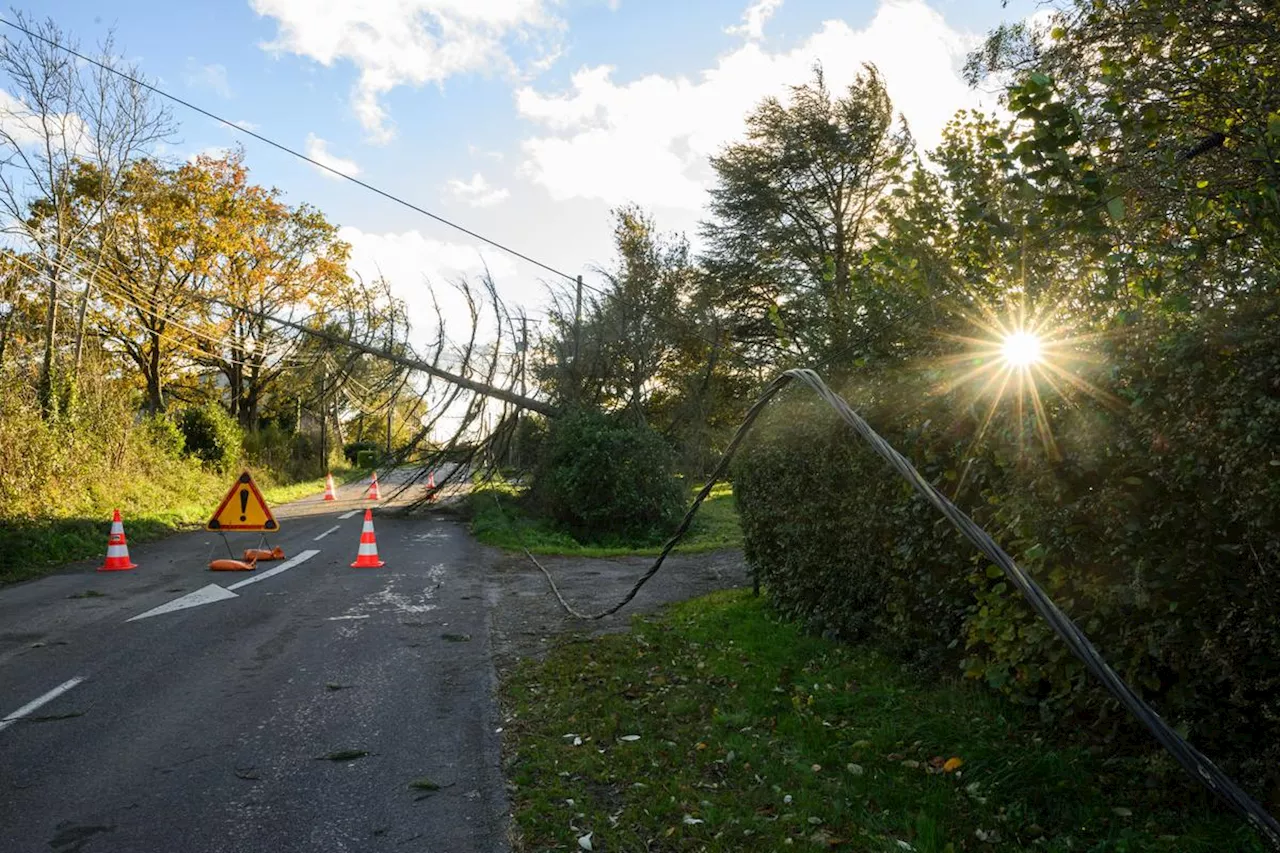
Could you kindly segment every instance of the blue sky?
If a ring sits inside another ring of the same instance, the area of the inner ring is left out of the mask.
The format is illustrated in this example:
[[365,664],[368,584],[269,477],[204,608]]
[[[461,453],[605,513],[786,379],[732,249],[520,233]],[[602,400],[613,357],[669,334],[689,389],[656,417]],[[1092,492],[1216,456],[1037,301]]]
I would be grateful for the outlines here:
[[[965,51],[991,27],[1036,11],[1026,0],[861,0],[401,0],[383,3],[370,0],[135,0],[106,10],[100,0],[42,0],[25,11],[50,16],[87,46],[114,27],[119,47],[163,88],[275,139],[357,173],[359,177],[575,275],[609,261],[609,208],[633,200],[653,210],[661,228],[694,232],[710,174],[705,157],[739,134],[743,114],[760,98],[804,79],[813,62],[821,59],[834,86],[846,82],[864,61],[876,62],[923,147],[929,147],[945,119],[959,108],[993,103],[964,86],[957,75]],[[489,263],[509,301],[533,308],[543,302],[544,272],[480,247],[464,236],[176,106],[181,132],[164,153],[176,159],[243,141],[254,180],[284,189],[290,201],[313,203],[346,229],[360,273],[382,271],[421,312],[423,275],[437,282]]]

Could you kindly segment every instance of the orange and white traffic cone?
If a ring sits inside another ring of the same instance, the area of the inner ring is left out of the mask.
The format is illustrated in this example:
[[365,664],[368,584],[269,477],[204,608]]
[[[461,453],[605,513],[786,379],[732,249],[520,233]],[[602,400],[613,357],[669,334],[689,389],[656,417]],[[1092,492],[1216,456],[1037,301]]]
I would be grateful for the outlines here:
[[371,482],[366,499],[373,500],[381,500],[376,469],[372,474]]
[[128,552],[127,543],[119,510],[115,508],[109,535],[106,559],[98,571],[117,571],[135,569],[136,565],[131,562]]
[[436,496],[437,487],[434,478],[434,470],[429,471],[428,478],[426,486],[428,490],[428,501],[434,501]]
[[366,509],[357,558],[355,562],[351,564],[352,567],[365,568],[381,567],[386,564],[378,558],[377,548],[371,509]]
[[336,501],[336,496],[334,483],[331,472],[326,475],[326,482],[325,491],[323,497],[323,501]]

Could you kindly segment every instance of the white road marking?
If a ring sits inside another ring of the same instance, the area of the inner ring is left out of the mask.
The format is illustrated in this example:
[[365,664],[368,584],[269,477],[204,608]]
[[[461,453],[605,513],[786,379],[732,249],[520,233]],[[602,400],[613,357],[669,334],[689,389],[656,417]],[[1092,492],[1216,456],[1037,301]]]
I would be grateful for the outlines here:
[[334,532],[340,529],[340,525],[336,525],[315,537],[313,541],[318,541],[324,538]]
[[333,621],[356,620],[370,618],[369,614],[360,614],[358,615],[346,615],[334,617],[328,617],[327,621]]
[[226,589],[233,590],[261,581],[295,567],[321,552],[318,550],[305,550],[293,558],[272,569],[253,576],[231,585]]
[[49,702],[70,690],[83,681],[83,677],[77,677],[67,681],[32,701],[0,720],[0,731]]
[[155,616],[212,603],[226,599],[238,597],[235,593],[216,584],[210,584],[200,589],[131,618],[125,621],[130,622]]
[[353,517],[358,514],[361,510],[357,509],[356,510],[352,510],[344,514],[338,516],[338,520],[345,520]]

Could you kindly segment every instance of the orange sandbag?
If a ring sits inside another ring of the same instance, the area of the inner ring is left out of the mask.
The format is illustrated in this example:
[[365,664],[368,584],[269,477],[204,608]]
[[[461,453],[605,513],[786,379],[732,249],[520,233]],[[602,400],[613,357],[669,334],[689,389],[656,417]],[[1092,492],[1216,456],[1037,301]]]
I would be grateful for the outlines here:
[[246,549],[243,554],[243,560],[248,562],[280,560],[285,559],[285,555],[282,549],[277,546],[270,550],[262,549]]
[[220,559],[211,561],[209,565],[210,570],[217,571],[252,571],[255,567],[254,561],[243,562],[231,559]]

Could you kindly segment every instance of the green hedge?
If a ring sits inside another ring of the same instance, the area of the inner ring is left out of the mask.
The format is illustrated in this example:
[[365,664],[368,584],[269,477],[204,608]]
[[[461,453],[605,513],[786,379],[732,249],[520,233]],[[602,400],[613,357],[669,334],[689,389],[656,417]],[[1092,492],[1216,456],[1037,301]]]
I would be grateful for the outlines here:
[[[1088,378],[1107,398],[1045,396],[1056,454],[1045,450],[1028,418],[1020,445],[1018,425],[1002,410],[976,441],[986,408],[965,388],[939,395],[924,378],[882,377],[843,391],[871,424],[990,532],[1078,623],[1117,670],[1198,746],[1236,772],[1257,796],[1280,805],[1280,377],[1280,313],[1270,304],[1198,317],[1154,317],[1124,328],[1100,348]],[[734,470],[748,558],[782,611],[840,637],[876,643],[923,664],[961,671],[1020,702],[1038,705],[1045,715],[1109,735],[1141,736],[1002,576],[806,391],[794,390],[768,414]]]

